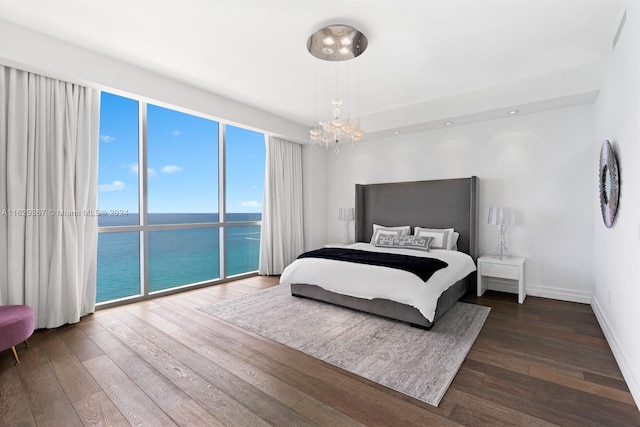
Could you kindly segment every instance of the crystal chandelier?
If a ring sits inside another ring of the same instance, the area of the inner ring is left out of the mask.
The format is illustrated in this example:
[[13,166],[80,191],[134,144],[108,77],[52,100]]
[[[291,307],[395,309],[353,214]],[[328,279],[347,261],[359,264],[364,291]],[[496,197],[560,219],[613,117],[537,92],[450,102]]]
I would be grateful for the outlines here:
[[[332,25],[321,29],[312,34],[307,41],[307,49],[315,57],[325,61],[344,61],[353,59],[363,53],[368,44],[367,38],[360,32],[352,27],[345,25]],[[355,144],[360,143],[365,133],[361,128],[359,119],[352,122],[348,116],[347,119],[341,118],[343,103],[342,99],[336,98],[331,101],[331,118],[325,121],[317,120],[310,132],[310,143],[327,148],[332,147],[338,152],[340,143],[349,141]]]
[[328,148],[333,145],[336,152],[339,152],[338,143],[346,141],[350,141],[355,144],[360,143],[365,133],[361,130],[359,121],[356,123],[351,123],[350,119],[344,120],[340,117],[341,114],[342,100],[336,99],[331,101],[333,108],[332,114],[333,118],[327,121],[319,121],[315,127],[310,130],[310,143]]

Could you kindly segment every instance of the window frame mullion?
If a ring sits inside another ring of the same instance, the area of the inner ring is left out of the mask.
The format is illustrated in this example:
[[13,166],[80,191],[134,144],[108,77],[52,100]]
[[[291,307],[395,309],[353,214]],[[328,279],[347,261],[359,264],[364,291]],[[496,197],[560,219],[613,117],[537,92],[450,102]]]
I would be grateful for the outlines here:
[[149,275],[148,226],[148,155],[147,106],[147,102],[139,101],[139,165],[138,169],[139,187],[139,212],[140,240],[140,271],[142,294],[145,297],[149,295]]
[[226,225],[226,195],[226,124],[218,122],[219,135],[218,136],[218,200],[219,222],[221,225],[219,229],[219,265],[220,279],[227,279],[226,258]]

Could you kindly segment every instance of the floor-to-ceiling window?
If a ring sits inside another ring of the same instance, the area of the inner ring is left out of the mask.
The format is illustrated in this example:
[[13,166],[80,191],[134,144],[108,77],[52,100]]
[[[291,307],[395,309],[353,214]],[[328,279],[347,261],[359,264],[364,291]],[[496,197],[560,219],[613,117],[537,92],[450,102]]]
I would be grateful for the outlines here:
[[258,269],[258,263],[264,177],[265,147],[263,134],[209,119],[103,92],[101,106],[99,175],[98,303],[146,295],[181,287],[224,280],[231,276],[254,272]]
[[259,266],[260,236],[260,222],[262,218],[262,204],[264,187],[265,159],[266,154],[265,147],[264,135],[227,124],[225,128],[225,166],[225,189],[226,199],[225,213],[225,223],[230,224],[225,229],[226,261],[226,275],[235,275],[250,271],[257,271]]

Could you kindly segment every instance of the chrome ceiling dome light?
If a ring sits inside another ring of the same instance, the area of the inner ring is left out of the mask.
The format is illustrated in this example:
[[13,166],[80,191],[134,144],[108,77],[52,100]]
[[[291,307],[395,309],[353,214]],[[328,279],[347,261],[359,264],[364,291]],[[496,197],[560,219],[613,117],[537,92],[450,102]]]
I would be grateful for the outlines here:
[[[326,61],[346,61],[356,58],[366,50],[368,43],[366,36],[351,26],[345,25],[331,25],[320,29],[311,35],[307,41],[307,49],[314,57]],[[340,142],[347,141],[357,144],[361,142],[365,132],[361,129],[359,118],[352,122],[348,116],[346,120],[341,117],[342,113],[343,101],[338,97],[331,100],[332,112],[332,117],[325,121],[315,121],[314,126],[310,131],[310,143],[328,148],[332,145],[337,153],[339,150],[338,146]]]
[[366,36],[359,31],[352,27],[347,25],[332,25],[320,29],[311,35],[307,41],[307,48],[310,53],[317,58],[328,61],[341,61],[353,59],[359,56],[366,50],[368,43]]

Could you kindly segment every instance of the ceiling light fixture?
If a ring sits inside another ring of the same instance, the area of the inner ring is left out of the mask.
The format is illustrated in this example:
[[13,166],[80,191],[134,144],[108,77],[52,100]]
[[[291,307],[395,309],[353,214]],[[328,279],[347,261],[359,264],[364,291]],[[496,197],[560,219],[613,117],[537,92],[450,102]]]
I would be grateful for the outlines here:
[[446,126],[449,126],[453,124],[453,122],[449,121],[442,123]]
[[[368,42],[366,36],[351,26],[345,25],[332,25],[320,29],[311,35],[307,41],[307,48],[311,55],[324,61],[334,62],[351,60],[362,54],[368,46]],[[349,113],[346,120],[342,118],[343,100],[337,95],[331,102],[331,110],[332,116],[329,120],[323,121],[315,120],[314,126],[310,131],[310,143],[321,146],[325,148],[334,147],[335,152],[339,151],[338,145],[342,142],[347,141],[357,144],[361,142],[365,133],[360,126],[360,118],[351,121]],[[338,76],[336,75],[336,89],[338,85]],[[351,73],[347,73],[347,81]],[[347,87],[347,93],[352,91]],[[316,89],[318,87],[316,75]]]
[[516,109],[513,110],[510,110],[508,113],[508,114],[513,115],[517,114],[520,111]]

